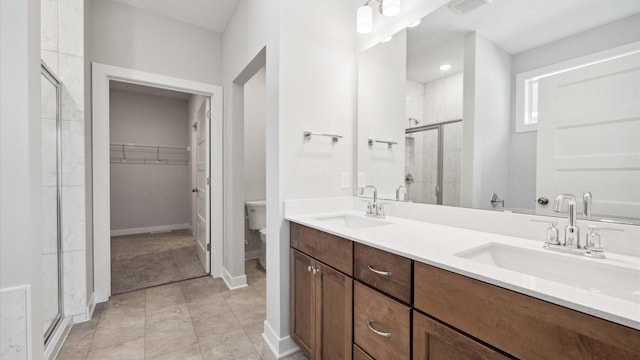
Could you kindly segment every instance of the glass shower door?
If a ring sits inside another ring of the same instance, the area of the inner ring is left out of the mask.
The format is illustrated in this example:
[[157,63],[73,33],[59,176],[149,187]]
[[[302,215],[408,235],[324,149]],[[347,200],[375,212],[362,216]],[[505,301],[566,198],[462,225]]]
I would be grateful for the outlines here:
[[42,242],[44,317],[44,339],[45,345],[62,317],[62,275],[61,222],[61,156],[60,152],[61,140],[60,107],[60,83],[53,73],[43,63],[41,71],[41,160],[42,182]]
[[414,202],[433,204],[440,204],[440,178],[441,174],[439,161],[440,147],[440,127],[434,127],[422,128],[416,131],[412,129],[407,131],[405,144],[406,150],[405,173],[405,185],[407,189],[407,200]]

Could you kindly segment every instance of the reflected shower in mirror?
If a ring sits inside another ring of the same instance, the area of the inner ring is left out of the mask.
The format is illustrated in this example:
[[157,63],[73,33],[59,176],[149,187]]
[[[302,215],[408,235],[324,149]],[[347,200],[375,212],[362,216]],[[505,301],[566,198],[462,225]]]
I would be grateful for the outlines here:
[[[400,31],[388,42],[378,44],[360,53],[358,59],[358,108],[357,155],[358,189],[367,183],[378,187],[379,198],[482,209],[563,216],[552,209],[550,203],[558,194],[573,194],[581,200],[586,193],[589,201],[579,201],[578,212],[591,219],[640,224],[640,127],[640,4],[635,0],[619,0],[614,4],[606,0],[541,0],[526,2],[511,0],[495,0],[463,14],[445,5],[425,17],[418,26]],[[397,146],[368,143],[371,138],[397,142]]]

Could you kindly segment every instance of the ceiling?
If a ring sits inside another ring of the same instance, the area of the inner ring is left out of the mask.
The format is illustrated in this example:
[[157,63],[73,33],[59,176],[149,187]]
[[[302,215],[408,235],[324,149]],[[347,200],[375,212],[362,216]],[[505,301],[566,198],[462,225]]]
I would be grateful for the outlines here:
[[[478,32],[510,54],[516,54],[632,15],[640,13],[640,0],[615,0],[615,6],[608,0],[494,0],[490,3],[466,15],[460,15],[450,10],[446,5],[425,17],[419,26],[409,29],[407,35],[407,74],[410,79],[422,82],[432,81],[462,70],[464,36],[473,31]],[[453,65],[452,69],[445,74],[437,68],[446,62]]]
[[223,32],[237,5],[238,0],[113,0],[121,3],[149,11],[156,14],[161,15],[191,24],[206,28],[219,33]]
[[112,90],[124,91],[143,94],[156,96],[175,99],[186,100],[190,98],[191,94],[187,93],[170,90],[154,87],[135,84],[111,80],[109,88]]

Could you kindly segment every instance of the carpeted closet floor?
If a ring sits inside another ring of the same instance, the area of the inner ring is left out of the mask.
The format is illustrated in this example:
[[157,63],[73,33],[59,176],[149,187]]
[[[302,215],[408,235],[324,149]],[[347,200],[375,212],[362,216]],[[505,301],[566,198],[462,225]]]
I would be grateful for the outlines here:
[[170,232],[151,234],[142,234],[111,237],[111,282],[112,294],[118,294],[207,275],[197,255],[196,250],[196,241],[189,230],[178,230]]

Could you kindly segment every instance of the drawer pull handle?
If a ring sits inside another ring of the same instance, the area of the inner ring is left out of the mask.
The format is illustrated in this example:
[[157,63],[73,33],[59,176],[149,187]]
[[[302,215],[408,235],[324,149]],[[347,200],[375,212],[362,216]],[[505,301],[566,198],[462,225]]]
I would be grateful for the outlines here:
[[379,275],[390,277],[392,276],[392,272],[378,270],[374,268],[370,265],[367,265],[368,269],[373,272]]
[[374,328],[373,327],[373,321],[369,319],[367,319],[367,325],[369,329],[377,335],[385,337],[390,338],[392,334],[389,332],[383,332],[379,331]]

